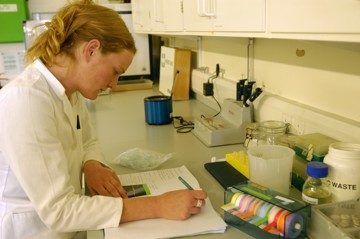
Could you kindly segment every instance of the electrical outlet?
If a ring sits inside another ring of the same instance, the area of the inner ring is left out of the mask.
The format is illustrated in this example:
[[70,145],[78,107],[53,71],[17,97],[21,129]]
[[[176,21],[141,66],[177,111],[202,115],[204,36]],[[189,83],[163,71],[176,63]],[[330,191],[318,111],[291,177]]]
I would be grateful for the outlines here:
[[300,120],[295,118],[288,114],[283,114],[282,116],[282,120],[285,124],[286,123],[290,124],[289,131],[289,133],[297,135],[301,135],[304,134],[305,129],[305,125],[303,121]]
[[301,121],[297,119],[293,118],[292,120],[291,127],[292,130],[295,135],[300,135],[304,134],[305,128],[305,124]]
[[225,71],[225,69],[224,68],[220,68],[221,77],[224,77]]
[[287,114],[283,114],[282,117],[282,121],[285,123],[292,124],[292,117],[291,116]]

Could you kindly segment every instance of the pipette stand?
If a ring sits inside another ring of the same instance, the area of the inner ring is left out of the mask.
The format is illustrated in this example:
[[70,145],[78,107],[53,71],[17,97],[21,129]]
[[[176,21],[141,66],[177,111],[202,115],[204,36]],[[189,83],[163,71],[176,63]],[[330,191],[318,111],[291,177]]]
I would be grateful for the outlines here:
[[196,119],[194,128],[193,133],[202,142],[207,146],[211,147],[214,146],[226,145],[244,143],[246,136],[246,128],[248,124],[252,122],[251,113],[251,107],[244,107],[242,102],[231,99],[225,99],[222,108],[221,113],[217,116],[210,118],[206,118]]

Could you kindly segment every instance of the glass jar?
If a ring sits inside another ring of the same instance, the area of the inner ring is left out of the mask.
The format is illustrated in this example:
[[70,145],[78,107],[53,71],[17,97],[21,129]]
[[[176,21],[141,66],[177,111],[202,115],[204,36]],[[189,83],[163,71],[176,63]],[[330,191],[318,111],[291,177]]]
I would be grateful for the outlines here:
[[328,165],[322,162],[312,161],[307,164],[307,173],[308,177],[303,185],[302,196],[303,201],[316,205],[318,204],[331,203],[332,197],[329,180],[327,179],[328,173]]
[[247,126],[246,131],[246,140],[244,144],[245,147],[248,147],[260,145],[281,145],[288,146],[285,141],[285,136],[288,130],[289,124],[279,121],[271,120],[267,120],[269,121],[265,121],[258,123],[252,123]]

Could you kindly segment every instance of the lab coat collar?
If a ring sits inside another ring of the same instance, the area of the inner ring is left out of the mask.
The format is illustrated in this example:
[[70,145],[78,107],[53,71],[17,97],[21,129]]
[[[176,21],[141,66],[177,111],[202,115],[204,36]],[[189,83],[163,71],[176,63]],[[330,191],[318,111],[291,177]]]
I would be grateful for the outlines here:
[[33,64],[35,68],[41,72],[53,90],[61,99],[63,97],[65,93],[65,89],[61,83],[59,81],[48,69],[43,63],[40,59],[36,59]]
[[[76,93],[72,94],[71,98],[69,99],[66,94],[65,92],[65,88],[63,86],[58,80],[48,69],[43,63],[40,59],[36,59],[33,64],[36,69],[40,71],[40,72],[44,77],[52,89],[55,93],[62,101],[64,106],[64,110],[70,122],[73,122],[73,120],[74,119],[76,119],[76,115],[73,110],[72,105],[77,103],[78,98],[78,94]],[[76,124],[72,123],[72,127],[76,132]]]

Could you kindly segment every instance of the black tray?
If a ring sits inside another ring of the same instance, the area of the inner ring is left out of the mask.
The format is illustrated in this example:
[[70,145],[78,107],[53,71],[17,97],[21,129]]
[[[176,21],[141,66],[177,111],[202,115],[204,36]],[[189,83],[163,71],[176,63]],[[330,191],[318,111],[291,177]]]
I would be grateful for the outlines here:
[[226,189],[231,186],[248,181],[248,178],[242,174],[238,171],[226,161],[223,161],[219,162],[213,162],[205,163],[204,166],[207,171],[219,182],[224,189]]

